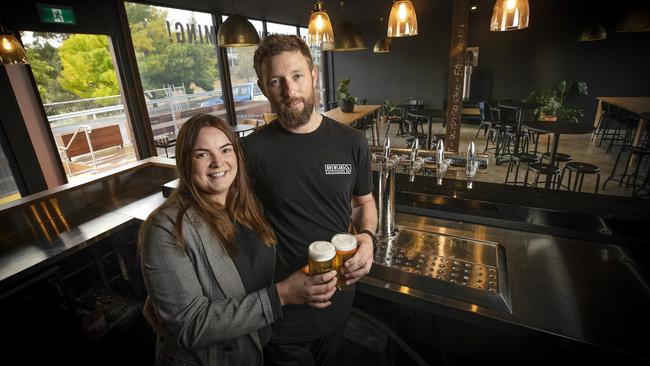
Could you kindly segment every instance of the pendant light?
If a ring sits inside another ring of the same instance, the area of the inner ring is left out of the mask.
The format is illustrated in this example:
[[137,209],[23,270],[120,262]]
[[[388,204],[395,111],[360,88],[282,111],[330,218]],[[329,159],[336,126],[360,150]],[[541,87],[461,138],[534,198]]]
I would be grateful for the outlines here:
[[650,31],[650,4],[648,4],[647,1],[640,4],[630,5],[623,14],[615,29],[616,32],[646,32]]
[[330,44],[334,42],[334,36],[331,22],[327,13],[323,7],[322,0],[318,0],[314,5],[309,21],[307,43],[311,46],[321,46],[324,44]]
[[490,31],[507,31],[523,29],[528,27],[529,23],[529,5],[528,0],[497,0],[494,6],[490,26]]
[[[384,37],[383,37],[376,42],[373,48],[373,52],[376,53],[386,53],[390,52],[390,45],[392,42],[392,38]],[[380,22],[380,26],[383,22],[383,17],[379,17]]]
[[28,64],[28,62],[25,51],[20,42],[12,35],[7,31],[3,25],[0,25],[0,62],[3,64]]
[[[335,37],[334,39],[333,48],[325,47],[322,49],[336,51],[353,51],[366,49],[364,37],[358,29],[350,22],[343,20],[335,25],[334,32]],[[343,10],[344,1],[341,1],[341,7]]]
[[597,22],[598,14],[598,3],[597,3],[594,10],[593,20],[584,28],[580,34],[579,39],[580,42],[596,41],[603,40],[607,38],[607,34],[606,30],[602,25]]
[[221,47],[238,47],[257,46],[260,42],[260,38],[254,26],[244,17],[238,14],[233,0],[232,2],[233,8],[235,14],[229,16],[226,20],[219,28],[217,36],[218,45]]
[[418,34],[417,18],[414,6],[410,0],[397,0],[393,2],[388,23],[387,34],[388,37],[401,37],[414,36]]

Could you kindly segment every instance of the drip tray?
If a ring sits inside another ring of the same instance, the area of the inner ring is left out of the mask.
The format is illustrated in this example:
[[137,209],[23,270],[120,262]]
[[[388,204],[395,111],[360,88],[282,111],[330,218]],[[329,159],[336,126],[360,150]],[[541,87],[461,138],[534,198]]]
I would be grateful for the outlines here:
[[404,227],[398,227],[399,235],[395,238],[381,239],[375,254],[370,276],[388,282],[421,290],[432,294],[511,313],[511,305],[505,251],[498,243],[437,233]]

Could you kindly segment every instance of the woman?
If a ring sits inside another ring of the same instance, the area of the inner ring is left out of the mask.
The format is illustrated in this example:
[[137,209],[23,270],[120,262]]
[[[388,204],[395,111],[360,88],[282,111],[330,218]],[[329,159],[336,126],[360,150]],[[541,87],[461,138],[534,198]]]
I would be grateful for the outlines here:
[[318,307],[326,307],[335,289],[336,271],[319,276],[307,277],[301,270],[275,285],[272,281],[275,263],[275,236],[251,190],[240,149],[235,136],[224,121],[212,115],[200,114],[189,119],[179,131],[176,148],[176,160],[179,185],[166,202],[149,216],[141,228],[139,242],[143,275],[152,304],[167,331],[158,337],[156,365],[196,364],[207,365],[253,365],[262,363],[262,347],[270,337],[270,323],[282,317],[282,305],[305,303]]

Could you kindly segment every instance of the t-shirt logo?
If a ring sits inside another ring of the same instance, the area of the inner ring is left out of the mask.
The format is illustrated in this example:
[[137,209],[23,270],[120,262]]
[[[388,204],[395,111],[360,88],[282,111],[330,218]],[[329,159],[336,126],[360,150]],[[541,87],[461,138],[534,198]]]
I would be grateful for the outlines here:
[[350,175],[352,171],[351,164],[325,164],[325,174],[328,175]]

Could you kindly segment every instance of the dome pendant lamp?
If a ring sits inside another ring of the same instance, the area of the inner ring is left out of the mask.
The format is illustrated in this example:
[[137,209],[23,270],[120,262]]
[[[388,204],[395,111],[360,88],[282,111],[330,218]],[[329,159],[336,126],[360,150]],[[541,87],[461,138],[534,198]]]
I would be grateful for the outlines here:
[[494,6],[490,26],[490,31],[507,31],[523,29],[528,27],[529,23],[529,5],[528,0],[497,0]]
[[331,22],[327,13],[323,6],[322,0],[318,0],[314,5],[309,21],[307,43],[311,46],[321,46],[324,44],[330,44],[334,42],[334,36]]
[[233,9],[235,14],[229,16],[226,20],[219,28],[217,36],[218,45],[221,47],[240,47],[257,46],[260,42],[260,38],[254,26],[244,17],[238,14],[237,14],[234,2],[233,0]]
[[410,0],[397,0],[393,2],[389,18],[387,32],[387,37],[401,37],[414,36],[418,34],[418,29],[417,18],[414,6]]

